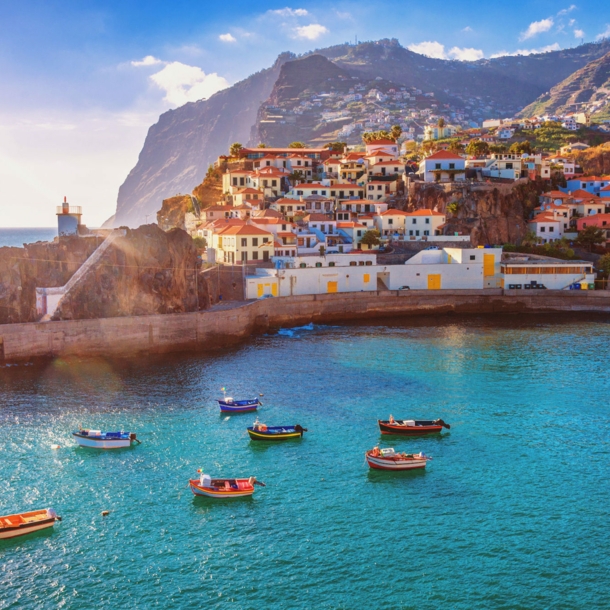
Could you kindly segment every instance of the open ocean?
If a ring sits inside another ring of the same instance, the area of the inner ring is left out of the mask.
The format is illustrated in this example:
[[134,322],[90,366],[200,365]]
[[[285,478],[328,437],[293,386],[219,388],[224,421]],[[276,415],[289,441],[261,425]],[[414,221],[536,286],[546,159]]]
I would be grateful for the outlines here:
[[[610,377],[608,373],[609,319],[512,317],[416,319],[347,326],[315,326],[259,337],[244,346],[211,355],[185,355],[117,361],[85,359],[0,367],[0,514],[51,506],[64,518],[53,530],[0,543],[0,609],[174,608],[299,609],[454,609],[609,608],[610,579]],[[269,445],[249,441],[245,431],[255,415],[221,416],[215,401],[223,385],[235,398],[265,393],[258,418],[269,425],[300,424],[309,429],[302,440]],[[199,467],[215,476],[254,476],[268,484],[249,499],[217,501],[194,497],[186,485]],[[434,456],[424,472],[398,473],[370,472],[364,462],[364,451],[378,445]],[[144,444],[125,450],[98,452],[77,447],[69,432],[80,426],[135,431]],[[397,418],[442,418],[453,426],[439,437],[412,439],[380,436],[376,421],[392,413]]]
[[24,243],[34,243],[38,241],[52,241],[57,235],[57,227],[47,228],[0,228],[0,247],[5,246],[9,246],[22,247]]

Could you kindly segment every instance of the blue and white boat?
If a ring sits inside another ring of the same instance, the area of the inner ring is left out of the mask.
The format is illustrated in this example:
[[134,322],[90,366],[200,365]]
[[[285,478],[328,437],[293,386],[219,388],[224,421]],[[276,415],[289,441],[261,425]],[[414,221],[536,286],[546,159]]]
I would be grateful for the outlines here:
[[223,399],[217,399],[218,405],[219,403],[221,413],[239,413],[255,411],[263,404],[258,397],[252,399],[236,400],[231,397],[226,397],[226,388],[222,386],[221,390],[223,393]]
[[135,433],[121,431],[109,432],[104,432],[100,430],[81,429],[72,433],[79,445],[83,447],[103,449],[113,449],[129,447],[134,442],[139,444],[140,442],[136,437]]

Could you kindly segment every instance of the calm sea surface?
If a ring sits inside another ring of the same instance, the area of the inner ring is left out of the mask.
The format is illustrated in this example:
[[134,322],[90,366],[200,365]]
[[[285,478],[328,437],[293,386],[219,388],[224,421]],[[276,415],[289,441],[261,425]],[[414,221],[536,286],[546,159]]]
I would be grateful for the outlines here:
[[[244,347],[210,356],[183,356],[115,363],[102,360],[56,361],[45,365],[0,367],[0,514],[52,505],[64,519],[51,532],[0,543],[0,608],[304,608],[458,608],[608,608],[610,584],[610,425],[608,358],[609,320],[552,322],[543,318],[425,320],[344,327],[316,327],[257,338]],[[223,385],[236,397],[265,393],[258,417],[267,424],[301,424],[310,430],[301,441],[273,445],[250,443],[244,430],[254,416],[221,417],[214,401]],[[199,467],[219,476],[256,476],[267,484],[250,499],[223,502],[193,497],[186,484]],[[434,458],[424,473],[371,473],[364,463],[364,451],[378,444],[408,451],[424,451]],[[441,417],[453,427],[439,438],[407,439],[380,437],[375,421],[392,413],[396,417]],[[79,426],[135,430],[144,444],[127,450],[97,452],[76,447],[69,433]]]
[[46,228],[0,228],[0,247],[5,246],[9,246],[22,247],[24,243],[34,243],[38,241],[52,241],[57,235],[57,227]]

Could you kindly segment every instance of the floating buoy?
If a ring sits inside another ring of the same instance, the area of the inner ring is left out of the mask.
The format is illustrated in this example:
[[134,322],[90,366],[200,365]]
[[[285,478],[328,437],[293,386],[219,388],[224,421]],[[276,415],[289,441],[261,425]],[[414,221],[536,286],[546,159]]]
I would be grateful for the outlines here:
[[51,447],[51,449],[57,449],[61,448],[60,445],[56,444],[52,444]]
[[102,511],[102,516],[108,516],[110,513],[110,511],[106,510]]

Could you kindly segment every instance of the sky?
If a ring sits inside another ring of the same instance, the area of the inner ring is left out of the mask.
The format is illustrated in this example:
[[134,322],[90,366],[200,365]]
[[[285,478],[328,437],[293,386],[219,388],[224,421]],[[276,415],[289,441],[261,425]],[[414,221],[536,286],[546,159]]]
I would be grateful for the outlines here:
[[508,4],[465,1],[459,3],[431,0],[421,4],[392,0],[359,1],[257,2],[163,1],[1,0],[0,5],[0,227],[55,226],[55,207],[67,196],[70,204],[83,206],[83,222],[95,228],[114,213],[118,189],[136,163],[149,127],[167,110],[208,96],[266,67],[283,51],[303,52],[345,42],[397,38],[404,47],[430,56],[468,61],[500,55],[549,51],[610,37],[610,2],[598,0],[580,1],[576,3],[533,0]]

